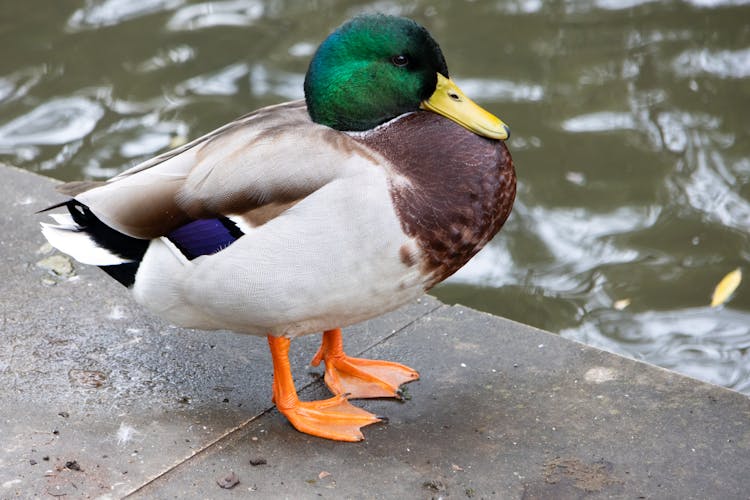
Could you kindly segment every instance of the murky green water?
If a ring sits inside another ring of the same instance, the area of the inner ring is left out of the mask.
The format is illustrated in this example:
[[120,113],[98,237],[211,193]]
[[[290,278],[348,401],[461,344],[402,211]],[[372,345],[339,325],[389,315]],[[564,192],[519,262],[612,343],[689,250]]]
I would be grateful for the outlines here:
[[542,1],[538,0],[456,1],[317,1],[57,0],[36,5],[20,0],[0,2],[0,160],[65,180],[108,177],[186,137],[195,137],[257,107],[302,96],[303,74],[313,49],[332,28],[365,8],[408,15],[427,25],[443,47],[452,75],[468,94],[509,123],[514,133],[510,143],[521,181],[515,210],[502,234],[468,266],[435,292],[444,300],[459,302],[750,393],[750,292],[744,282],[728,305],[714,310],[707,306],[714,285],[734,267],[750,270],[750,0],[700,0],[662,2],[643,0]]

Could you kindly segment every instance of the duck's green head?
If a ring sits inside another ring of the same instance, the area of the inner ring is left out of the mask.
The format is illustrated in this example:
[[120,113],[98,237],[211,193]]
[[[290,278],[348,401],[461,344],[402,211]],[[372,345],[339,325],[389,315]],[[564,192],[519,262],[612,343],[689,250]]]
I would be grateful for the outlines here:
[[362,131],[371,129],[404,113],[425,109],[444,115],[477,134],[496,139],[507,139],[509,130],[503,122],[468,99],[449,78],[447,66],[440,48],[424,27],[409,19],[376,14],[359,16],[346,23],[335,31],[320,45],[309,66],[304,85],[307,106],[313,121],[343,131]]

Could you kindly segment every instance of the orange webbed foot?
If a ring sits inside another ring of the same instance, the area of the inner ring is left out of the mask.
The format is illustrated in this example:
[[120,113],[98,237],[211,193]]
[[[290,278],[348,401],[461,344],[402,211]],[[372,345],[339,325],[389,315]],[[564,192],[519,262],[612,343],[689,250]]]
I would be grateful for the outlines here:
[[338,395],[332,398],[324,400],[307,402],[300,401],[295,389],[288,357],[289,339],[269,336],[268,340],[273,360],[274,369],[273,400],[280,412],[285,415],[292,425],[301,432],[315,436],[340,441],[360,441],[364,439],[360,429],[365,426],[382,420],[383,419],[366,411],[350,404],[344,395]]
[[344,353],[343,349],[340,328],[324,332],[321,346],[311,363],[316,367],[321,361],[325,361],[325,381],[330,390],[337,395],[347,395],[352,398],[366,398],[389,397],[401,399],[400,385],[419,379],[419,374],[414,370],[401,364],[387,361],[366,359],[350,357]]
[[360,429],[365,426],[381,421],[382,419],[362,409],[356,407],[349,403],[344,396],[337,396],[324,400],[307,402],[299,401],[290,407],[285,408],[277,405],[278,410],[285,415],[290,422],[298,431],[319,437],[335,440],[355,442],[365,439]]

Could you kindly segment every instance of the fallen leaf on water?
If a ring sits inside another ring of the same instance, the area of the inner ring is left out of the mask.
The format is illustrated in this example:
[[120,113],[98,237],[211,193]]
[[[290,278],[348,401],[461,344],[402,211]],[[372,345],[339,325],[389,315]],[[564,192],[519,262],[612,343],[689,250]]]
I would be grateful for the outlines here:
[[621,299],[614,302],[613,305],[614,309],[615,309],[619,311],[623,310],[628,307],[631,303],[631,300],[628,298],[624,298],[626,299]]
[[742,278],[742,273],[740,268],[738,268],[724,276],[715,288],[712,296],[711,307],[717,307],[723,304],[728,300],[738,287],[740,285]]

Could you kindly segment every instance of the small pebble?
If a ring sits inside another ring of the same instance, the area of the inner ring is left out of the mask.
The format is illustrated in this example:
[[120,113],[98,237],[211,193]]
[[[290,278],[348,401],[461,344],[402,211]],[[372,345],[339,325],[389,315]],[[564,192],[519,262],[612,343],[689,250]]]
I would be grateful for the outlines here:
[[240,481],[237,475],[233,471],[231,473],[222,478],[218,479],[217,482],[218,486],[224,489],[231,489],[241,482]]
[[73,460],[74,461],[68,461],[65,463],[65,467],[70,470],[77,471],[82,471],[81,467],[80,466],[77,461]]
[[423,487],[434,492],[442,492],[447,490],[446,485],[442,481],[438,480],[431,480],[423,482]]

